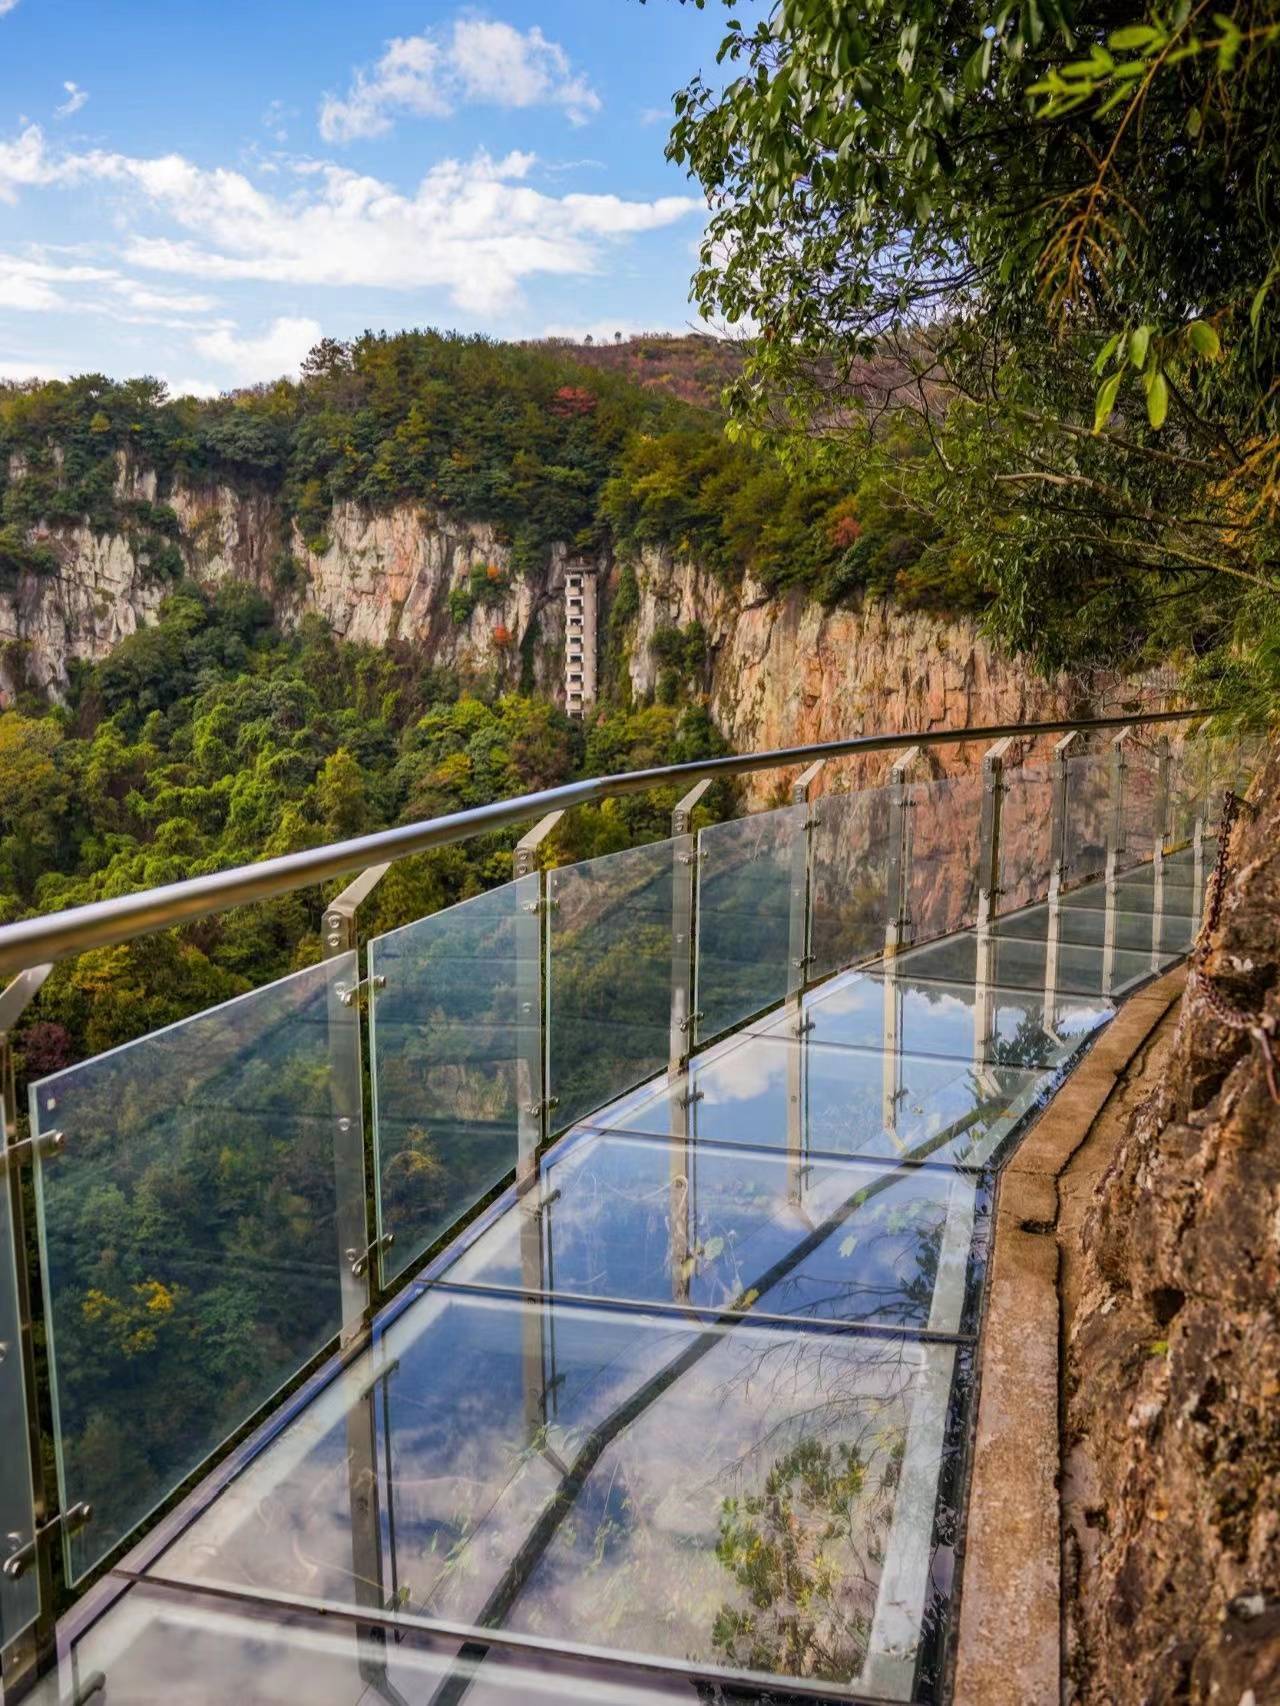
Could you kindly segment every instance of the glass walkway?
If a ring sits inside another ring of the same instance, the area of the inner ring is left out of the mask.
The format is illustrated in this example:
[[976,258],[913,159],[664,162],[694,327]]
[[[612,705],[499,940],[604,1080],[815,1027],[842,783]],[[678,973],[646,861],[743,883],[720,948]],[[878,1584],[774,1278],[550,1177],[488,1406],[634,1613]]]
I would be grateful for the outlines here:
[[[1091,829],[1070,813],[1066,762],[1002,774],[977,777],[825,797],[695,832],[678,811],[672,841],[544,874],[520,868],[512,884],[371,942],[363,983],[344,934],[314,970],[31,1086],[31,1142],[58,1137],[36,1160],[61,1502],[66,1580],[109,1567],[63,1623],[57,1659],[33,1685],[38,1701],[359,1702],[945,1701],[963,1537],[975,1365],[995,1176],[1018,1136],[1126,995],[1189,952],[1215,848],[1207,826],[1221,764],[1179,837],[1157,751],[1149,794],[1113,785]],[[240,1245],[263,1302],[216,1284],[235,1230],[165,1227],[130,1271],[141,1335],[195,1299],[194,1331],[167,1368],[168,1413],[144,1379],[87,1347],[121,1289],[99,1279],[109,1224],[141,1190],[161,1216],[175,1150],[209,1168],[210,1146],[285,1228],[270,1253]],[[375,1227],[346,1251],[342,1300],[323,1243],[348,1236],[329,1166],[331,1083],[317,1105],[298,1087],[327,1073],[369,1003]],[[119,1563],[108,1556],[294,1369],[302,1383]],[[316,1372],[305,1372],[370,1269],[396,1294]],[[794,935],[796,873],[803,887],[802,953]],[[216,1389],[195,1365],[220,1355]]]

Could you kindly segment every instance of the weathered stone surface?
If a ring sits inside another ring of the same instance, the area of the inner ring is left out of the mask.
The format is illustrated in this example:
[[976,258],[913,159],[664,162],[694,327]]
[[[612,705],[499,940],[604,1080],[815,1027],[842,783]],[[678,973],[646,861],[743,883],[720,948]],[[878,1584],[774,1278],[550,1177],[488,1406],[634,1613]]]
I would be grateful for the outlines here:
[[[710,706],[718,724],[736,750],[827,740],[852,734],[1060,717],[1111,703],[1107,684],[1040,680],[990,646],[971,621],[905,612],[880,599],[830,612],[799,594],[772,598],[751,582],[731,588],[696,566],[648,549],[635,562],[641,601],[626,667],[635,694],[651,693],[658,673],[650,643],[660,627],[702,621],[711,644]],[[182,482],[159,494],[154,473],[121,458],[116,485],[121,499],[168,503],[176,513],[186,573],[205,585],[235,579],[259,588],[287,628],[314,612],[349,639],[380,645],[400,641],[418,647],[436,666],[513,687],[525,676],[544,694],[563,695],[563,550],[538,575],[510,575],[510,551],[491,527],[444,519],[407,504],[374,515],[353,504],[337,504],[328,519],[324,551],[312,553],[270,496]],[[125,535],[96,535],[86,528],[54,528],[40,534],[63,566],[56,577],[25,575],[15,589],[0,591],[0,694],[10,695],[23,679],[55,694],[65,688],[72,659],[100,659],[124,636],[154,619],[168,586],[150,579]],[[450,610],[450,593],[465,586],[473,567],[493,564],[509,582],[499,602],[478,604],[460,624]],[[842,766],[840,786],[881,780],[887,758]],[[970,768],[974,750],[941,749],[933,763],[947,772]],[[776,776],[753,783],[757,803],[781,786]],[[297,570],[282,578],[278,567],[292,551]]]
[[[1087,1706],[1156,1706],[1176,1702],[1245,1706],[1280,1701],[1280,1106],[1270,1097],[1258,1042],[1218,1021],[1193,975],[1166,1071],[1097,1184],[1082,1228],[1079,1285],[1067,1299],[1064,1517],[1068,1558],[1069,1699]],[[1231,1001],[1280,1025],[1280,751],[1256,789],[1258,816],[1237,826],[1223,914],[1205,963]]]

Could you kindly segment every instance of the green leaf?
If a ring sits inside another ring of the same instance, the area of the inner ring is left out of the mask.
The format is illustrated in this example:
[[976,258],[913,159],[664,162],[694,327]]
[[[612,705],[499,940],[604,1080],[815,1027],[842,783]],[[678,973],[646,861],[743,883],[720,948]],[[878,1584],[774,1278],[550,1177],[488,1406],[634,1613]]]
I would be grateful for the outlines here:
[[1157,430],[1163,425],[1168,409],[1168,386],[1163,374],[1157,368],[1152,375],[1147,390],[1147,407],[1148,417],[1151,427]]
[[1117,395],[1123,376],[1123,369],[1112,375],[1102,386],[1097,394],[1093,432],[1099,432],[1109,419],[1113,411]]
[[1200,135],[1203,123],[1200,109],[1196,107],[1189,111],[1186,122],[1186,131],[1189,138],[1195,140]]
[[1196,353],[1211,360],[1216,359],[1222,351],[1218,333],[1212,325],[1202,320],[1194,320],[1187,326],[1187,334]]
[[717,1260],[724,1250],[724,1237],[714,1237],[706,1242],[702,1250],[702,1256],[705,1261],[710,1262]]
[[839,1255],[846,1259],[854,1253],[859,1240],[855,1234],[849,1234],[842,1241],[839,1247]]
[[1264,303],[1272,285],[1280,274],[1280,268],[1273,267],[1256,293],[1252,301],[1250,309],[1250,319],[1252,328],[1256,333]]
[[1096,376],[1100,376],[1107,363],[1118,348],[1123,334],[1117,332],[1108,339],[1099,353],[1094,364],[1094,372]]
[[1128,336],[1128,354],[1131,365],[1141,371],[1146,365],[1151,333],[1151,327],[1142,324]]
[[1149,25],[1131,25],[1112,33],[1109,39],[1109,45],[1114,50],[1127,50],[1145,47],[1154,43],[1160,39],[1160,31]]

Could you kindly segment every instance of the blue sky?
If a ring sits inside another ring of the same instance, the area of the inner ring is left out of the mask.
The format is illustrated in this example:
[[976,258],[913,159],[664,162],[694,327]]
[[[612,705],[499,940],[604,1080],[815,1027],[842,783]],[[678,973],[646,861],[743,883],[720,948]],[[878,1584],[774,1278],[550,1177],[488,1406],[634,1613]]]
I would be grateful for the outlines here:
[[413,0],[0,0],[0,376],[157,373],[177,389],[208,393],[292,371],[315,337],[428,324],[513,337],[685,328],[694,321],[687,288],[706,214],[695,186],[663,159],[671,94],[699,68],[711,76],[726,14],[717,0],[701,11],[666,0],[496,0],[480,7]]

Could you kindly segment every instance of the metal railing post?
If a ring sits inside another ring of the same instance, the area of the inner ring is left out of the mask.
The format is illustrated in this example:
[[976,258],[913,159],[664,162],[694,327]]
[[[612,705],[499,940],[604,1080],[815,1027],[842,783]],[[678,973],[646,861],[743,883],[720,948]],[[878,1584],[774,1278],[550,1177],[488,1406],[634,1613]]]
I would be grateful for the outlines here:
[[1056,1006],[1061,923],[1060,894],[1067,871],[1067,832],[1069,812],[1069,760],[1079,739],[1078,731],[1073,731],[1054,744],[1051,767],[1052,785],[1050,828],[1050,860],[1045,967],[1045,995],[1047,1012],[1052,1012]]
[[979,870],[976,947],[974,1026],[975,1030],[975,1058],[985,1064],[988,1055],[994,1011],[991,989],[994,952],[994,924],[999,911],[1002,867],[1002,818],[1005,789],[1004,762],[1015,737],[1004,737],[989,748],[982,758],[982,787],[979,836]]
[[699,1015],[694,1009],[693,992],[696,986],[695,881],[700,851],[691,828],[693,811],[712,784],[709,778],[698,782],[678,803],[672,813],[672,944],[668,1075],[670,1104],[669,1189],[670,1260],[673,1300],[681,1304],[690,1301],[692,1272],[692,1175],[689,1130],[691,1103],[687,1081],[688,1061]]
[[516,1085],[518,1146],[517,1183],[522,1190],[535,1173],[538,1152],[548,1139],[553,1102],[548,1093],[549,1048],[545,972],[546,963],[548,898],[545,876],[540,864],[539,850],[565,815],[562,809],[547,814],[521,838],[513,852],[513,879],[537,876],[538,893],[532,901],[521,903],[516,929],[517,1037]]
[[1156,776],[1153,810],[1153,857],[1158,867],[1163,863],[1169,831],[1169,816],[1171,796],[1171,754],[1168,736],[1160,736],[1155,740]]
[[673,868],[671,994],[669,1044],[669,1069],[673,1079],[685,1069],[692,1045],[698,1014],[694,1010],[693,995],[696,984],[694,896],[696,871],[700,852],[691,825],[693,811],[712,784],[709,778],[698,782],[679,802],[672,812]]
[[[0,1178],[0,1190],[7,1190],[14,1255],[15,1299],[19,1342],[0,1346],[0,1379],[20,1382],[26,1419],[26,1452],[31,1484],[33,1531],[29,1534],[23,1529],[0,1537],[0,1566],[8,1577],[16,1554],[29,1550],[36,1577],[37,1608],[34,1622],[0,1649],[0,1697],[17,1702],[57,1663],[53,1557],[60,1533],[43,1464],[42,1424],[34,1347],[34,1313],[40,1301],[41,1275],[29,1269],[30,1244],[27,1234],[23,1161],[35,1152],[27,1145],[21,1159],[13,1146],[17,1128],[16,1086],[10,1032],[53,968],[47,964],[18,973],[0,997]],[[21,1449],[18,1439],[0,1442],[0,1450],[17,1454]]]
[[1117,885],[1122,859],[1127,847],[1127,816],[1128,742],[1133,733],[1133,727],[1125,727],[1112,739],[1110,761],[1110,796],[1107,831],[1104,890],[1104,926],[1101,994],[1109,998],[1113,990],[1116,946]]
[[[367,868],[324,908],[324,959],[356,955],[352,986],[331,982],[328,995],[330,1078],[335,1125],[334,1160],[342,1306],[341,1343],[345,1349],[366,1335],[372,1313],[377,1252],[368,1209],[368,1183],[372,1175],[371,1142],[367,1142],[363,1110],[363,1091],[358,910],[390,868],[386,863]],[[347,1484],[352,1574],[357,1605],[375,1613],[385,1609],[384,1568],[377,1451],[376,1378],[363,1390],[346,1412]],[[358,1668],[363,1680],[375,1684],[385,1673],[386,1630],[374,1625],[357,1625]]]
[[809,799],[812,787],[826,763],[820,759],[807,767],[791,786],[791,804],[804,810],[799,832],[792,840],[789,909],[787,986],[786,1005],[790,1015],[789,1024],[795,1039],[787,1058],[788,1084],[787,1111],[788,1194],[791,1201],[799,1204],[803,1196],[805,1178],[803,1162],[807,1059],[804,1038],[807,1028],[802,1015],[802,998],[812,960],[811,940],[812,844],[818,809]]
[[792,785],[791,798],[793,806],[803,808],[803,818],[799,834],[793,838],[791,853],[787,994],[789,999],[797,998],[807,983],[809,967],[812,962],[810,937],[812,877],[812,833],[817,821],[814,807],[810,800],[812,786],[824,767],[826,761],[821,759],[808,766]]
[[922,755],[922,748],[915,744],[890,765],[888,782],[890,815],[889,823],[887,901],[885,955],[892,957],[910,945],[912,929],[909,907],[911,852],[911,802],[908,796],[907,771]]
[[[334,1123],[335,1196],[342,1311],[341,1341],[344,1348],[365,1334],[371,1315],[374,1244],[368,1217],[368,1186],[361,1058],[360,973],[358,958],[351,987],[330,981],[328,996],[330,1083]],[[390,868],[385,864],[365,870],[324,908],[323,956],[328,961],[358,952],[357,910]]]
[[1128,744],[1134,731],[1131,725],[1120,731],[1112,740],[1110,762],[1110,806],[1108,824],[1105,874],[1108,886],[1114,885],[1119,873],[1121,858],[1127,850],[1127,820]]

